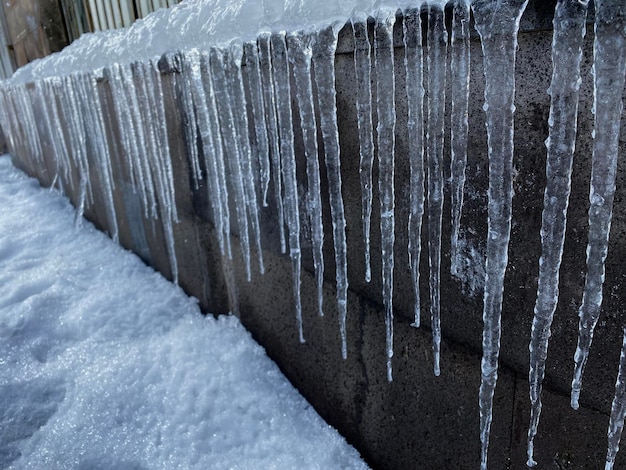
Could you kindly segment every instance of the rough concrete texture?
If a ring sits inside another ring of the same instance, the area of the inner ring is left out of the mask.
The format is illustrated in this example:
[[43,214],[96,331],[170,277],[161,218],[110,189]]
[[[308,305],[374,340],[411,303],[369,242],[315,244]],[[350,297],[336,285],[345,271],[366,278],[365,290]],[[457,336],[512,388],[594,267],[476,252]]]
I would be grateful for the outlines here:
[[[372,225],[372,283],[365,283],[360,213],[359,152],[355,107],[355,78],[348,30],[343,30],[336,60],[338,117],[340,133],[344,203],[346,207],[350,290],[348,302],[348,360],[342,361],[334,283],[334,258],[325,171],[322,165],[326,275],[324,317],[317,316],[310,242],[303,237],[304,267],[302,286],[305,345],[298,341],[291,286],[290,258],[279,253],[275,208],[262,209],[263,246],[266,272],[262,277],[253,264],[253,281],[248,284],[237,244],[233,239],[234,260],[222,259],[207,212],[205,193],[192,187],[173,72],[163,75],[169,136],[176,181],[176,197],[180,221],[175,227],[180,283],[207,311],[218,313],[235,312],[288,377],[318,411],[354,444],[374,469],[456,469],[479,467],[478,395],[482,325],[482,294],[479,281],[483,260],[486,226],[487,149],[484,123],[482,63],[479,40],[472,40],[469,156],[462,228],[467,249],[467,275],[463,282],[449,277],[449,194],[444,207],[442,277],[442,372],[439,378],[433,377],[430,330],[410,328],[414,298],[407,264],[408,168],[406,145],[406,110],[402,47],[396,48],[396,232],[394,381],[387,384],[385,366],[385,330],[381,294],[379,213],[375,183]],[[535,447],[540,469],[601,468],[606,448],[606,433],[619,356],[626,291],[625,273],[621,265],[626,247],[626,200],[623,168],[619,168],[602,318],[598,325],[585,377],[580,411],[570,410],[568,393],[578,326],[577,311],[584,283],[588,196],[593,127],[591,66],[593,33],[589,30],[585,47],[578,136],[565,252],[561,272],[561,297],[553,326],[546,374],[543,412]],[[502,319],[501,369],[496,393],[490,451],[490,469],[525,469],[526,434],[529,416],[528,383],[528,347],[537,280],[544,176],[549,98],[546,93],[551,75],[551,31],[527,31],[519,36],[515,138],[515,189],[512,236]],[[171,279],[171,269],[160,223],[145,218],[120,161],[123,157],[105,78],[100,85],[117,185],[115,200],[121,242]],[[38,167],[21,148],[12,149],[18,164],[50,185],[55,167],[47,147],[47,168]],[[100,227],[111,232],[105,208],[96,195],[96,204],[86,215]],[[295,100],[294,116],[300,185],[306,184]],[[427,250],[422,251],[422,303],[428,313]],[[626,455],[619,453],[616,468],[626,468]],[[623,139],[619,151],[626,151]]]

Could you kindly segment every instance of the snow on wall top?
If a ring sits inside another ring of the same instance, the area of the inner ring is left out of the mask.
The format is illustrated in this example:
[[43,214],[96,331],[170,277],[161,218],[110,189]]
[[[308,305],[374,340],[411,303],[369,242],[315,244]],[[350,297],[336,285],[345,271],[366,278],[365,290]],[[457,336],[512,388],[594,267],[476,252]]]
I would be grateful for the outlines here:
[[[214,46],[226,46],[233,42],[253,40],[262,32],[280,31],[314,30],[326,25],[341,25],[351,18],[373,15],[380,10],[398,9],[420,6],[425,0],[321,0],[314,2],[302,0],[185,0],[172,8],[158,10],[127,28],[85,34],[62,51],[32,62],[16,71],[10,80],[12,84],[24,83],[48,77],[68,75],[73,72],[83,72],[97,69],[116,63],[126,63],[158,57],[167,52],[196,48],[205,49]],[[447,0],[434,0],[429,3],[444,5]]]

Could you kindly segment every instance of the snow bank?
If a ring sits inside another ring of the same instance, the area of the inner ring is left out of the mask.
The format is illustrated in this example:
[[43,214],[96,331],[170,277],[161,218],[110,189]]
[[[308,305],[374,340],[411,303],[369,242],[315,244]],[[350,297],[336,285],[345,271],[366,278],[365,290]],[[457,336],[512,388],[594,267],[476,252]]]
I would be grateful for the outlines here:
[[354,449],[319,417],[233,317],[202,317],[195,301],[88,224],[79,229],[73,228],[74,210],[64,198],[41,189],[36,182],[13,168],[8,157],[1,157],[0,166],[0,280],[3,287],[0,310],[0,467],[18,469],[262,469],[300,469],[367,468]]

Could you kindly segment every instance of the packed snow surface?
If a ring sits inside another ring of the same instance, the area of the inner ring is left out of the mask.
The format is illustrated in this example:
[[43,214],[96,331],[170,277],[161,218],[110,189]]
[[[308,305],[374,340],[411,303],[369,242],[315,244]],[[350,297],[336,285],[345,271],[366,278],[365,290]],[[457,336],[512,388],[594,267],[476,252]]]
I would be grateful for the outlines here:
[[74,226],[74,210],[65,198],[40,188],[37,182],[15,169],[7,156],[0,157],[0,281],[3,286],[0,303],[0,468],[23,469],[296,469],[367,468],[354,449],[316,414],[234,317],[202,317],[196,302],[90,225]]

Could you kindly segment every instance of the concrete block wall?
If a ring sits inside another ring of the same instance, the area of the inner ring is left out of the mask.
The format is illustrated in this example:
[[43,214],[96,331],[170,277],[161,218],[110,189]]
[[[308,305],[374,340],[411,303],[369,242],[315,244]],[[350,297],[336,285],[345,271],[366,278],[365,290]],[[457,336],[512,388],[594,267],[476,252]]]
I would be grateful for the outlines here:
[[[444,207],[442,277],[442,376],[432,375],[431,333],[426,325],[419,329],[410,328],[414,298],[406,255],[408,207],[407,119],[401,38],[395,51],[396,75],[396,230],[394,382],[387,383],[384,315],[381,296],[379,211],[375,184],[372,224],[372,282],[364,282],[358,137],[355,107],[355,80],[350,28],[343,28],[335,63],[344,201],[347,220],[349,290],[348,305],[348,360],[342,360],[334,281],[334,261],[327,185],[322,164],[322,188],[326,273],[324,317],[318,317],[310,244],[303,236],[302,303],[306,344],[299,344],[295,318],[289,257],[279,252],[275,207],[263,208],[261,220],[266,274],[260,275],[253,265],[253,281],[247,282],[235,237],[233,243],[234,260],[222,258],[208,212],[205,191],[192,188],[179,95],[174,78],[176,71],[163,66],[162,82],[180,223],[174,226],[180,285],[199,300],[204,310],[217,314],[234,311],[297,388],[330,424],[336,427],[375,469],[478,469],[480,457],[478,406],[482,324],[482,291],[471,283],[480,278],[486,231],[487,148],[483,106],[482,55],[478,38],[472,39],[469,123],[470,137],[462,229],[467,243],[467,282],[449,277],[449,192]],[[544,387],[544,405],[535,451],[540,469],[602,468],[606,449],[606,433],[620,350],[626,290],[624,260],[626,225],[625,170],[620,167],[609,251],[603,310],[586,372],[580,411],[569,408],[569,392],[578,327],[578,310],[584,285],[588,198],[593,126],[591,65],[593,34],[590,26],[585,44],[578,136],[564,258],[561,273],[561,297],[553,326]],[[525,469],[526,436],[529,417],[528,380],[528,347],[537,282],[546,152],[543,143],[548,134],[551,32],[544,2],[531,2],[519,40],[515,123],[515,190],[512,233],[502,318],[502,348],[490,447],[490,469]],[[171,279],[172,274],[161,224],[143,217],[139,196],[131,189],[106,76],[98,83],[116,185],[115,204],[121,243]],[[10,149],[17,164],[49,186],[54,179],[56,165],[43,125],[40,129],[46,165],[38,165],[18,146]],[[111,232],[103,199],[95,192],[96,203],[84,215],[102,229]],[[292,99],[298,173],[301,183],[305,185],[303,152],[296,103]],[[422,255],[422,304],[428,313],[428,261],[425,249]],[[624,452],[617,457],[616,468],[626,467]],[[446,165],[449,169],[448,133],[446,129]],[[99,175],[94,171],[91,182],[97,187]],[[78,204],[78,194],[70,192],[69,197]],[[626,143],[622,139],[619,150],[624,154]]]

